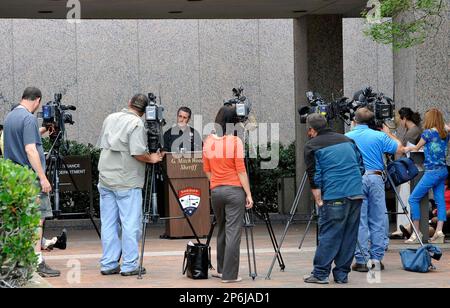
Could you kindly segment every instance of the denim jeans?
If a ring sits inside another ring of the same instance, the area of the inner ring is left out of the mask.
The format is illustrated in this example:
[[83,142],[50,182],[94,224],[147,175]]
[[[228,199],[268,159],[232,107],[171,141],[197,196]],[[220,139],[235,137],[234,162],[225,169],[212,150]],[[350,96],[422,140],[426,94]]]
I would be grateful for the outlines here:
[[[142,189],[135,189],[116,191],[110,190],[99,186],[100,199],[101,229],[101,233],[103,252],[103,256],[101,260],[101,270],[104,271],[114,269],[118,267],[120,258],[122,258],[121,272],[128,272],[138,269],[139,249],[138,245],[141,235],[142,211]],[[120,240],[120,229],[122,237]]]
[[438,220],[444,222],[447,220],[446,213],[445,196],[444,198],[445,190],[445,180],[448,176],[448,172],[446,168],[444,168],[433,170],[426,170],[423,176],[419,182],[415,187],[412,193],[409,198],[409,203],[411,207],[412,220],[416,221],[420,219],[420,202],[422,198],[426,195],[430,189],[433,189],[434,198],[437,206],[438,214]]
[[[363,189],[365,197],[361,209],[361,217],[358,235],[358,241],[361,247],[362,251],[357,247],[355,254],[356,263],[365,264],[369,259],[373,259],[381,261],[383,259],[387,243],[388,243],[386,231],[387,231],[387,221],[385,195],[385,184],[383,178],[378,175],[372,174],[363,176]],[[370,249],[369,246],[369,240],[370,242]]]
[[315,277],[321,280],[327,279],[330,273],[332,263],[334,260],[335,266],[333,273],[334,279],[338,281],[346,281],[351,270],[351,265],[356,245],[360,218],[361,200],[354,200],[345,199],[341,200],[326,201],[323,206],[319,208],[319,244],[317,248],[314,260],[314,269],[312,273]]

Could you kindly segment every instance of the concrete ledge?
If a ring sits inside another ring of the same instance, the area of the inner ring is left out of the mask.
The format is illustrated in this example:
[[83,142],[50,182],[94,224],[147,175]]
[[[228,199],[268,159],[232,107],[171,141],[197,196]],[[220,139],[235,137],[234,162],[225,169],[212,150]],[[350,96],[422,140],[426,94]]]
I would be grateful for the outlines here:
[[38,288],[53,288],[53,286],[46,280],[40,276],[36,273],[33,276],[33,277],[24,288],[29,288],[33,289]]

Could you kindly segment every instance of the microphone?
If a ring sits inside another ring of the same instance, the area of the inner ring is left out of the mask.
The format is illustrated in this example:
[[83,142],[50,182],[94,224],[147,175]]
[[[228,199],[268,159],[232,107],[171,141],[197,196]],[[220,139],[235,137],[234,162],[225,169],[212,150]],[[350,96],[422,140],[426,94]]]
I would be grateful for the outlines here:
[[76,107],[72,105],[66,105],[61,107],[63,108],[61,109],[66,110],[70,110],[75,111],[76,109]]

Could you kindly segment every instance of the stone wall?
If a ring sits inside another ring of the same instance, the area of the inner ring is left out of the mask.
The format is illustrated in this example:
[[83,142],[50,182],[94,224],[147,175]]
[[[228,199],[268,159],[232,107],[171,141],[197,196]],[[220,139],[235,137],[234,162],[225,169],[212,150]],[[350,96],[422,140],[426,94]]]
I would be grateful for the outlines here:
[[77,106],[77,111],[73,112],[76,124],[68,129],[70,139],[86,142],[95,143],[103,120],[108,114],[123,108],[133,94],[153,92],[161,95],[166,111],[167,123],[172,124],[176,119],[176,110],[183,105],[190,106],[195,114],[203,115],[203,125],[213,120],[224,99],[232,98],[231,88],[242,85],[245,89],[245,94],[253,103],[253,109],[259,122],[280,123],[280,137],[283,144],[295,141],[293,30],[293,20],[86,20],[78,24],[70,24],[63,20],[0,20],[0,124],[12,104],[18,102],[24,88],[32,84],[42,89],[45,101],[51,100],[55,92],[63,93],[63,103]]

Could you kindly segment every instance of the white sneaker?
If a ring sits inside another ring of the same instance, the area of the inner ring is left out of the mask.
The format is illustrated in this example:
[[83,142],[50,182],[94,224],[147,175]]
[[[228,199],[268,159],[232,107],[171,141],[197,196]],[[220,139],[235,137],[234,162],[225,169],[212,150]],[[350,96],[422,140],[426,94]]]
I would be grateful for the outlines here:
[[367,266],[367,267],[373,271],[381,271],[381,263],[380,261],[375,259],[372,259],[368,261]]

